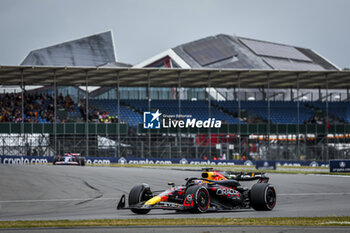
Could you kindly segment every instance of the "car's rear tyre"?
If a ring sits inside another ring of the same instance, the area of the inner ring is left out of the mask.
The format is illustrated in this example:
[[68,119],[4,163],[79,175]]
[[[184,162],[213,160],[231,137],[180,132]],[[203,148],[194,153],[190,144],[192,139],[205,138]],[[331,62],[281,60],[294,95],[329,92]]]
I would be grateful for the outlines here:
[[56,165],[56,163],[58,160],[58,156],[54,156],[53,159],[53,165]]
[[[129,199],[128,197],[129,206],[135,205],[141,202],[147,201],[152,195],[150,188],[147,184],[141,184],[133,187],[129,193]],[[131,210],[133,213],[140,214],[146,214],[151,210],[149,209],[141,209],[131,208]]]
[[210,202],[210,198],[208,190],[203,186],[199,185],[195,185],[188,187],[185,193],[185,197],[187,202],[192,203],[193,200],[193,208],[190,209],[191,212],[196,213],[203,213],[207,211],[209,207]]
[[80,166],[85,166],[85,158],[83,157],[78,157],[78,162]]
[[271,184],[262,183],[258,183],[253,185],[250,191],[250,204],[253,209],[260,211],[268,211],[272,210],[275,206],[276,202],[276,192],[274,188]]

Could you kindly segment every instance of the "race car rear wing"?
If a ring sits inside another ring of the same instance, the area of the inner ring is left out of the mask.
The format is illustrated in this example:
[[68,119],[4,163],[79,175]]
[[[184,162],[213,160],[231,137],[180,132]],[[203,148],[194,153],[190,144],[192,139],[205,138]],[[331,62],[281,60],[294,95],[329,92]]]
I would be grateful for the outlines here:
[[239,181],[246,181],[259,180],[266,183],[269,181],[269,177],[265,176],[265,173],[257,172],[259,173],[251,172],[239,172],[225,171],[223,175],[228,179],[233,179]]
[[266,176],[265,173],[257,172],[258,173],[252,172],[243,172],[223,171],[214,171],[213,168],[204,168],[202,174],[202,178],[206,178],[212,180],[216,180],[231,179],[239,181],[246,181],[259,180],[260,183],[266,183],[269,181],[269,177]]

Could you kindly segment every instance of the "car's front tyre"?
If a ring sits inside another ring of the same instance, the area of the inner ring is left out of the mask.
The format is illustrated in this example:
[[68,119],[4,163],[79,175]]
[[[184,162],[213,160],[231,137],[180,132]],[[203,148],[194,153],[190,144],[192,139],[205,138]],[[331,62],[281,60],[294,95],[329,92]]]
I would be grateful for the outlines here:
[[85,158],[83,157],[78,157],[78,162],[80,166],[85,166]]
[[53,159],[53,165],[56,165],[56,163],[58,160],[58,156],[54,156]]
[[[142,184],[138,185],[135,185],[131,190],[129,193],[129,199],[128,197],[129,206],[132,206],[148,200],[152,195],[150,188],[147,184]],[[146,214],[151,210],[149,209],[145,209],[131,208],[131,210],[133,213],[140,214]]]
[[207,211],[209,207],[210,203],[210,198],[208,190],[203,186],[199,185],[194,185],[189,187],[188,187],[185,193],[185,198],[186,198],[185,202],[187,202],[192,206],[191,202],[192,204],[193,202],[193,208],[190,209],[191,212],[198,213],[203,213]]

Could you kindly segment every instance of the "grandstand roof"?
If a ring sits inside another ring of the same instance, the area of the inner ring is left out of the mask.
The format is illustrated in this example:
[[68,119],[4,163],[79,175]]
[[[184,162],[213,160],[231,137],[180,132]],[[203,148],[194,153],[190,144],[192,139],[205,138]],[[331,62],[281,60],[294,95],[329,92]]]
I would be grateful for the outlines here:
[[329,89],[343,89],[350,88],[350,71],[340,71],[336,70],[320,71],[298,71],[294,70],[290,71],[270,70],[226,69],[189,69],[175,68],[169,69],[161,68],[116,68],[94,67],[68,67],[46,66],[0,66],[0,85],[21,85],[21,74],[23,70],[23,81],[24,85],[54,85],[54,71],[56,75],[57,86],[70,86],[85,85],[86,77],[88,73],[88,85],[93,86],[107,86],[116,85],[117,81],[117,74],[119,74],[119,80],[120,86],[127,87],[139,87],[148,85],[148,74],[151,87],[177,87],[180,73],[182,87],[209,87],[209,82],[208,76],[210,76],[210,86],[227,88],[239,86],[238,77],[240,78],[240,88],[267,88],[269,83],[269,88],[297,88],[297,80],[299,80],[299,88],[327,88],[327,79]]
[[166,56],[171,57],[173,62],[179,67],[186,68],[222,68],[245,69],[285,70],[313,70],[317,71],[326,70],[339,70],[339,68],[317,53],[313,50],[294,46],[234,36],[221,34],[215,36],[211,36],[177,46],[148,59],[135,66],[136,67],[154,67],[156,61]]
[[103,65],[99,66],[100,67],[110,68],[117,67],[132,67],[132,65],[130,64],[119,62],[110,62],[108,63],[107,63]]
[[116,61],[116,57],[112,33],[111,31],[97,34],[78,39],[39,49],[31,51],[20,65],[34,65],[57,66],[98,66],[108,64],[112,64],[118,67],[124,67],[124,64],[119,65]]

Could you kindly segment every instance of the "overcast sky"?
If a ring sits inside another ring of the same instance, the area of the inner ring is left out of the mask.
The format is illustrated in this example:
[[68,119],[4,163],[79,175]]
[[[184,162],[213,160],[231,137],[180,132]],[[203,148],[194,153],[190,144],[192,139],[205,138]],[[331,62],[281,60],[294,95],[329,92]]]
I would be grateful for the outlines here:
[[160,52],[183,43],[188,42],[208,36],[222,33],[294,45],[313,49],[341,68],[350,67],[350,1],[345,0],[201,0],[55,0],[0,0],[0,65],[18,65],[31,50],[44,47],[112,29],[114,36],[118,61],[127,63],[136,64]]

